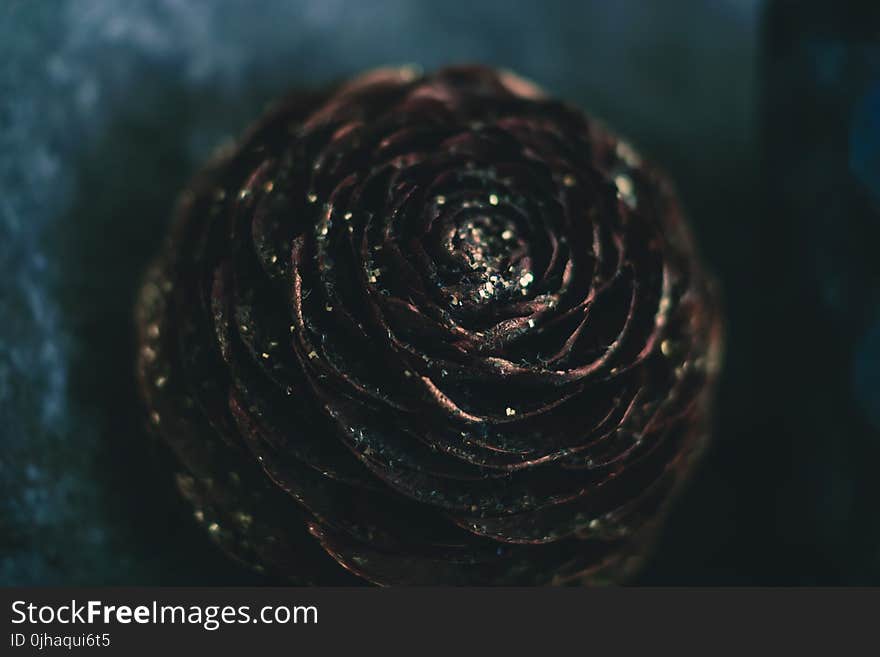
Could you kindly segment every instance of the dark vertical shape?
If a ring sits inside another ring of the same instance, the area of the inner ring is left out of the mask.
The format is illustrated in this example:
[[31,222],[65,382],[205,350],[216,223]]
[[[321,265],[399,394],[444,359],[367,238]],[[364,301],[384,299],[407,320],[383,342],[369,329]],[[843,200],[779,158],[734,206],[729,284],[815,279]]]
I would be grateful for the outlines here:
[[796,2],[783,0],[771,3],[766,16],[763,102],[768,237],[775,243],[773,284],[777,301],[768,319],[768,343],[775,346],[775,355],[765,371],[774,391],[770,398],[777,409],[779,432],[770,436],[769,453],[788,450],[790,458],[778,472],[778,496],[767,500],[779,509],[774,531],[780,548],[789,551],[779,559],[792,570],[791,584],[877,584],[880,570],[880,524],[876,510],[880,489],[875,466],[880,456],[880,387],[877,380],[880,367],[880,188],[877,159],[880,152],[880,5],[873,3]]

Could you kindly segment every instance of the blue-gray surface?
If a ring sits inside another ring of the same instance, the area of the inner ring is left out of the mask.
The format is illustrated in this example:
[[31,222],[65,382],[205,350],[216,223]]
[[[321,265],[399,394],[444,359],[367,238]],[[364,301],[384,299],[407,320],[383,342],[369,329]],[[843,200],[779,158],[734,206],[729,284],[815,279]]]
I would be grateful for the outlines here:
[[[513,68],[607,119],[673,170],[693,207],[715,207],[696,192],[706,181],[742,166],[752,153],[757,0],[658,2],[651,0],[545,2],[524,6],[505,1],[447,2],[314,0],[242,2],[190,0],[107,1],[93,0],[31,2],[7,0],[0,7],[0,266],[4,277],[0,299],[0,584],[241,582],[185,523],[185,511],[175,506],[167,481],[157,479],[153,449],[141,433],[132,402],[130,307],[139,272],[158,242],[176,191],[204,155],[255,115],[266,101],[290,86],[321,83],[368,67],[412,61],[429,69],[448,62],[479,61]],[[742,239],[731,229],[711,227],[712,215],[697,223],[708,255],[725,267],[725,243]]]

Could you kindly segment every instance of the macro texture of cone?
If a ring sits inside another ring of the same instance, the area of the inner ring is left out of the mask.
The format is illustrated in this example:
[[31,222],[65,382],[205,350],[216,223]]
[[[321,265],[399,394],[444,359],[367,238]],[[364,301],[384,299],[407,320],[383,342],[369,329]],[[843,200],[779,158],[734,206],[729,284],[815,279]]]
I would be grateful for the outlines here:
[[227,553],[280,580],[324,584],[344,583],[485,585],[598,584],[624,580],[643,558],[670,502],[705,444],[721,347],[720,321],[712,286],[699,262],[670,183],[626,144],[586,115],[510,73],[463,66],[425,75],[406,69],[380,69],[320,94],[294,94],[269,110],[234,147],[217,156],[182,195],[166,246],[147,275],[138,306],[138,373],[150,423],[176,456],[179,486],[205,528]]

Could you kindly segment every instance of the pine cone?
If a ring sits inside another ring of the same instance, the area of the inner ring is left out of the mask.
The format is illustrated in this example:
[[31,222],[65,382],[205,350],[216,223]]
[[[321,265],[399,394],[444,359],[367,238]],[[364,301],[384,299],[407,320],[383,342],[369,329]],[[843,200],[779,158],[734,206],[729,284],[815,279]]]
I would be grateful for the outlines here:
[[231,151],[219,155],[182,195],[166,247],[148,274],[138,306],[139,378],[152,425],[179,461],[178,483],[211,534],[228,553],[277,578],[303,583],[345,583],[360,578],[379,584],[557,584],[618,582],[633,571],[706,438],[710,400],[720,352],[720,324],[709,282],[699,264],[669,183],[598,123],[511,73],[463,66],[423,76],[408,70],[378,70],[320,95],[294,95],[271,109]]

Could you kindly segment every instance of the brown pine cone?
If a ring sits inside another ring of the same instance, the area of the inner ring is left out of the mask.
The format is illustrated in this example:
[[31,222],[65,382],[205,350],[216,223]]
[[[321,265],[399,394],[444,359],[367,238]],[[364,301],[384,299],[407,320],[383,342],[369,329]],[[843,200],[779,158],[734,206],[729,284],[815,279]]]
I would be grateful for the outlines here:
[[273,576],[303,583],[340,583],[361,578],[380,584],[550,584],[618,582],[640,561],[673,493],[703,446],[721,341],[718,311],[668,181],[597,123],[510,73],[469,66],[422,76],[407,70],[378,70],[321,95],[294,95],[267,113],[234,148],[211,163],[182,196],[166,247],[147,277],[138,307],[140,383],[152,424],[180,461],[178,481],[200,520],[225,551]]

